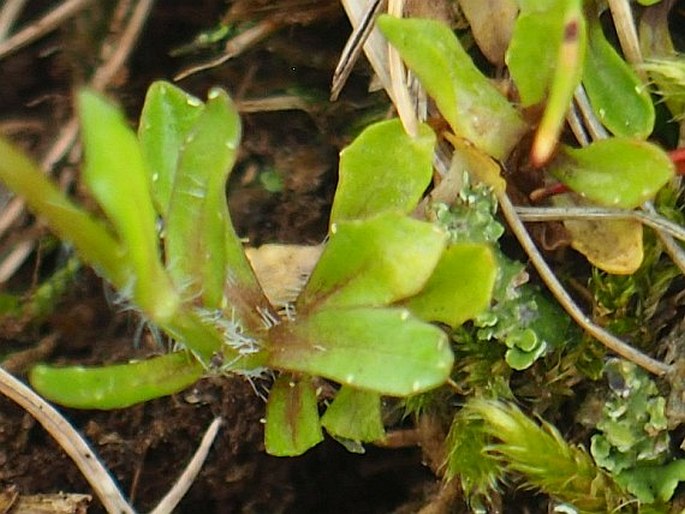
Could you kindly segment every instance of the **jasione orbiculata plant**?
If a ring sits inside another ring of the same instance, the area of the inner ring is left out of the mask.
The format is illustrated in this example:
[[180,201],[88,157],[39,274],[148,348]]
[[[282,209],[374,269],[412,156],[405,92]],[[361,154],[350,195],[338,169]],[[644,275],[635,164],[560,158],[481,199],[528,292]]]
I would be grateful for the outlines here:
[[[301,453],[321,439],[321,426],[342,439],[365,441],[381,438],[380,395],[405,396],[439,386],[450,374],[453,359],[447,335],[429,320],[457,326],[487,307],[497,270],[490,247],[483,244],[448,244],[447,234],[432,224],[409,217],[431,180],[435,135],[426,124],[414,140],[406,136],[397,119],[370,126],[341,154],[340,183],[334,202],[329,238],[321,257],[295,303],[283,311],[269,303],[244,254],[243,247],[230,222],[224,189],[240,142],[240,123],[233,104],[223,90],[211,90],[206,104],[163,81],[150,86],[136,138],[115,106],[91,90],[78,94],[85,160],[82,179],[106,216],[99,219],[71,201],[39,172],[33,163],[4,140],[0,142],[0,177],[64,240],[70,242],[78,253],[182,350],[136,362],[91,368],[39,365],[30,370],[30,382],[41,394],[60,404],[81,408],[118,408],[179,391],[207,374],[232,372],[254,377],[271,368],[281,372],[272,388],[267,408],[266,445],[269,452],[282,456]],[[318,375],[343,384],[341,391],[320,421],[313,380]],[[360,417],[375,420],[370,431],[349,421]]]

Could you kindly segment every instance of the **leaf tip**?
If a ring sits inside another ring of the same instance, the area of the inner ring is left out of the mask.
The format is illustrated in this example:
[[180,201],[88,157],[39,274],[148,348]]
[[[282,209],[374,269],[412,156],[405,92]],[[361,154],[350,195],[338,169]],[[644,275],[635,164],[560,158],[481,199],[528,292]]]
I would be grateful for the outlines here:
[[531,164],[536,168],[540,168],[550,161],[551,158],[557,145],[557,136],[555,132],[544,130],[538,130],[531,150],[530,157]]

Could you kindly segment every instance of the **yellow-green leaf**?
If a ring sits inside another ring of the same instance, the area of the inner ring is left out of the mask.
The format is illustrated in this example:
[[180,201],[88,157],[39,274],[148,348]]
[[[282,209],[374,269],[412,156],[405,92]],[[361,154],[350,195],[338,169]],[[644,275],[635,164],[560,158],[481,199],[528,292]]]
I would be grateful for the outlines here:
[[395,211],[407,214],[415,208],[430,183],[432,176],[432,159],[436,138],[431,128],[425,124],[420,124],[418,136],[414,138],[407,135],[399,119],[394,119],[374,124],[365,129],[353,142],[340,153],[339,178],[330,218],[330,224],[345,220],[359,219],[386,211]]
[[112,224],[135,274],[131,284],[118,285],[123,288],[129,287],[134,301],[155,321],[165,320],[172,316],[178,304],[178,298],[162,266],[157,235],[155,214],[148,179],[148,174],[136,136],[128,126],[121,111],[111,103],[94,92],[86,90],[79,93],[79,106],[85,157],[83,179]]
[[341,222],[332,226],[330,238],[297,303],[297,310],[301,313],[325,307],[339,307],[385,305],[415,294],[422,288],[432,273],[446,245],[447,235],[432,224],[409,218],[401,214],[389,212],[365,220]]
[[435,20],[419,19],[401,19],[382,14],[377,21],[378,25],[384,35],[397,50],[407,65],[417,76],[426,90],[434,99],[440,111],[457,135],[463,137],[496,159],[504,159],[528,128],[514,107],[477,68],[456,37],[446,25]]
[[479,314],[490,305],[492,292],[497,274],[497,267],[493,253],[489,245],[481,244],[462,243],[450,246],[443,254],[432,275],[420,293],[407,301],[406,305],[414,314],[428,321],[438,321],[456,327]]
[[631,209],[637,207],[654,196],[674,175],[674,165],[665,152],[651,143],[637,139],[615,137],[597,141],[584,148],[576,149],[564,146],[550,166],[550,172],[578,194],[599,204]]
[[441,385],[448,377],[452,367],[453,355],[446,336],[442,330],[415,318],[407,309],[362,307],[358,308],[326,309],[276,326],[269,332],[270,344],[269,366],[324,377],[353,387],[393,396],[404,396],[421,392]]
[[317,407],[316,391],[309,377],[296,378],[288,374],[282,374],[275,382],[270,390],[266,411],[265,444],[266,450],[269,454],[277,456],[292,456],[299,455],[317,444],[323,439]]

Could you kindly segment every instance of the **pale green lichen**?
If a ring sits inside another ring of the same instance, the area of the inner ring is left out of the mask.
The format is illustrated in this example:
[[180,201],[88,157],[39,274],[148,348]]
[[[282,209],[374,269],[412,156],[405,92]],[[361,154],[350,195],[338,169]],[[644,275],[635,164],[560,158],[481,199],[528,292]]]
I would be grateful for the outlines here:
[[558,306],[552,302],[536,287],[528,283],[528,277],[524,265],[507,257],[497,246],[497,242],[504,232],[504,228],[496,219],[497,202],[490,188],[482,184],[473,184],[465,177],[463,187],[453,205],[437,204],[432,207],[436,223],[448,232],[451,242],[485,242],[493,244],[499,271],[493,294],[493,302],[490,308],[476,317],[473,321],[477,341],[497,340],[507,346],[504,359],[512,369],[523,370],[529,367],[552,347],[559,347],[573,336],[574,325]]
[[665,411],[666,401],[646,372],[631,362],[620,359],[612,359],[604,366],[610,391],[604,402],[600,417],[595,427],[600,432],[592,437],[591,452],[597,464],[611,472],[618,483],[644,503],[663,502],[670,500],[679,481],[685,480],[685,460],[673,460],[667,419]]

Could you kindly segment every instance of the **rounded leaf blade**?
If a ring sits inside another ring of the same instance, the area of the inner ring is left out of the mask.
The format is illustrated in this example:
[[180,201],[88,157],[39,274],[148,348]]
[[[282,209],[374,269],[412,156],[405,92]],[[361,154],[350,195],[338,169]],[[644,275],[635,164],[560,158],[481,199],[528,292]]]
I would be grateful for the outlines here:
[[361,307],[344,309],[325,309],[292,322],[279,325],[271,331],[269,365],[286,370],[306,373],[331,379],[358,388],[394,396],[404,396],[421,392],[441,385],[448,377],[452,367],[453,355],[445,333],[438,328],[415,318],[406,309]]
[[339,178],[330,218],[331,224],[344,220],[360,219],[386,211],[395,211],[407,214],[415,208],[430,183],[432,176],[432,160],[436,137],[431,128],[425,124],[419,125],[419,134],[415,139],[407,135],[399,119],[394,119],[374,124],[365,129],[353,142],[341,152]]
[[631,209],[637,207],[654,196],[674,175],[674,166],[668,155],[657,146],[642,140],[616,137],[597,141],[586,147],[578,149],[563,147],[560,153],[550,166],[550,172],[578,194],[601,205]]
[[332,227],[332,234],[297,303],[297,310],[301,313],[325,307],[338,307],[386,305],[417,293],[429,278],[445,247],[447,235],[432,224],[412,219],[397,213],[386,213],[365,220],[341,222]]

